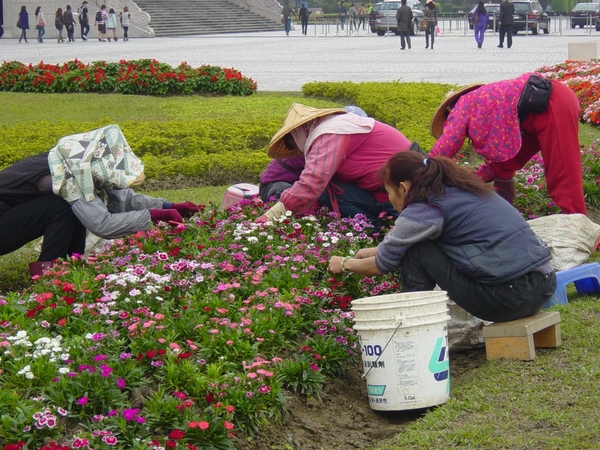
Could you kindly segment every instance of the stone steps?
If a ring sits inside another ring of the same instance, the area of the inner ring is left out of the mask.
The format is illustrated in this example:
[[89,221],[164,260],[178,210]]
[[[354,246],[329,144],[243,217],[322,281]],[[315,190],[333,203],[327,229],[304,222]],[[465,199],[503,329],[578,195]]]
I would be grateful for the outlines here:
[[192,35],[270,31],[281,31],[283,26],[228,2],[223,0],[136,0],[137,5],[151,16],[150,26],[154,29],[156,37],[170,37]]

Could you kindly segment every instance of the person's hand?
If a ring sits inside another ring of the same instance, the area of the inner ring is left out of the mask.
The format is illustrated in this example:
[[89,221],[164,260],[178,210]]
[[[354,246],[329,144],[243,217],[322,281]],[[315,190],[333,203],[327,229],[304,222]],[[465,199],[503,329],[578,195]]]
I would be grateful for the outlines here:
[[342,262],[344,259],[344,257],[338,256],[332,256],[329,261],[329,271],[334,274],[341,274],[343,273],[342,266]]
[[160,221],[167,222],[175,222],[180,223],[184,221],[182,217],[177,210],[173,209],[151,209],[149,210],[152,222],[156,223]]
[[176,210],[182,217],[187,218],[191,217],[200,210],[198,206],[192,202],[186,201],[188,202],[172,203],[171,208]]
[[260,215],[254,222],[254,223],[258,223],[263,224],[270,220],[269,219],[267,216],[263,215]]

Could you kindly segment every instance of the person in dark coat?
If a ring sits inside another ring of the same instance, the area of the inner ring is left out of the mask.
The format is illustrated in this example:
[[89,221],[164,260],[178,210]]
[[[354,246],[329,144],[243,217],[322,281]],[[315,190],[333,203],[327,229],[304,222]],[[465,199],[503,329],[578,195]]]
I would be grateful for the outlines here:
[[299,11],[298,16],[299,17],[301,21],[302,33],[303,35],[307,35],[307,29],[309,18],[310,13],[311,15],[311,11],[309,11],[304,3],[303,3]]
[[27,10],[25,5],[23,5],[19,13],[18,26],[21,30],[21,34],[19,40],[19,44],[23,39],[27,44],[28,42],[26,35],[26,30],[30,28],[29,25],[29,19]]
[[499,43],[498,47],[503,49],[504,40],[506,34],[507,46],[510,49],[512,45],[512,27],[514,23],[514,4],[507,0],[502,0],[498,19],[499,33]]
[[536,236],[522,216],[473,173],[448,158],[438,156],[426,158],[415,152],[401,152],[394,154],[380,172],[390,201],[399,214],[394,226],[377,247],[361,249],[353,256],[331,256],[328,269],[335,274],[350,272],[371,276],[399,271],[403,292],[432,291],[437,284],[457,304],[473,315],[483,320],[496,321],[509,321],[537,314],[554,294],[557,283],[551,260],[552,256],[548,246]]
[[407,0],[402,0],[401,5],[398,9],[396,15],[397,25],[397,29],[400,36],[401,42],[401,50],[404,50],[408,44],[408,49],[411,49],[411,43],[410,32],[412,28],[413,17],[413,13],[411,8],[407,4]]

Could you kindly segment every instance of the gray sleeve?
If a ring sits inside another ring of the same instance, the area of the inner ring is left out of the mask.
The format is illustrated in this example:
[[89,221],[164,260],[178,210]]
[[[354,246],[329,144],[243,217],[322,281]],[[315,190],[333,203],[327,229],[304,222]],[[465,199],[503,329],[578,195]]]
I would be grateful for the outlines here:
[[402,258],[411,245],[428,240],[435,239],[441,235],[444,219],[443,212],[439,207],[422,203],[416,203],[410,205],[403,210],[395,223],[394,227],[385,237],[382,242],[378,245],[375,260],[376,265],[378,270],[383,274],[389,273],[399,268],[401,263]]
[[108,196],[107,209],[112,213],[117,213],[131,211],[137,211],[147,209],[163,209],[163,204],[167,200],[152,197],[137,193],[131,189],[126,189],[106,189],[105,191]]
[[149,213],[147,209],[127,211],[122,210],[115,213],[110,213],[106,206],[99,198],[95,198],[89,202],[84,199],[80,199],[73,203],[71,207],[74,213],[87,230],[102,238],[109,239],[113,239],[137,232],[137,231],[150,229],[152,224]]

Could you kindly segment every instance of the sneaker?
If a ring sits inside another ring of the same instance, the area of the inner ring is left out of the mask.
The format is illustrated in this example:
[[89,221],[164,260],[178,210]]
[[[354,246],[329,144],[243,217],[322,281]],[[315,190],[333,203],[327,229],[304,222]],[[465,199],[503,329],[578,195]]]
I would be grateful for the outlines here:
[[500,48],[503,48],[503,45],[499,45],[496,47]]
[[88,40],[86,36],[84,35],[83,34],[82,39],[83,41],[87,41]]

